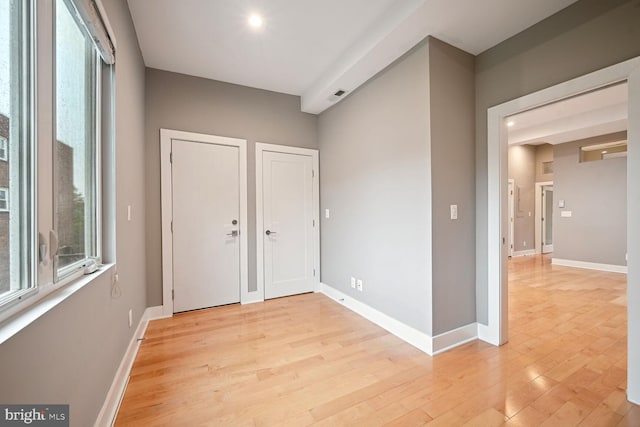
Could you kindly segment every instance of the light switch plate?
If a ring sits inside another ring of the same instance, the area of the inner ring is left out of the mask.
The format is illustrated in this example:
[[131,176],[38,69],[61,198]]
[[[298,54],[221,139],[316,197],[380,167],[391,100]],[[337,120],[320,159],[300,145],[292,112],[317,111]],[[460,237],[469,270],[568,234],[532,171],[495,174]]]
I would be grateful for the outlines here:
[[458,206],[457,204],[454,204],[450,205],[450,217],[453,221],[454,220],[458,219]]

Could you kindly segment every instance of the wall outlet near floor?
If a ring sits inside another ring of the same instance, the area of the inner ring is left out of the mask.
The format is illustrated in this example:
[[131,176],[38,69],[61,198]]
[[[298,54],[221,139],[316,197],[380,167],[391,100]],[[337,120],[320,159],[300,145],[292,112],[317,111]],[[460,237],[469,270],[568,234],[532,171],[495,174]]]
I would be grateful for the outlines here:
[[527,242],[525,241],[523,241],[523,247],[526,247],[527,246]]
[[356,279],[355,277],[351,277],[350,282],[350,286],[355,289],[356,287]]
[[128,314],[128,318],[129,328],[131,328],[133,323],[132,310],[133,309],[130,309]]
[[361,279],[357,279],[357,285],[356,283],[357,290],[362,292],[363,290],[363,280]]

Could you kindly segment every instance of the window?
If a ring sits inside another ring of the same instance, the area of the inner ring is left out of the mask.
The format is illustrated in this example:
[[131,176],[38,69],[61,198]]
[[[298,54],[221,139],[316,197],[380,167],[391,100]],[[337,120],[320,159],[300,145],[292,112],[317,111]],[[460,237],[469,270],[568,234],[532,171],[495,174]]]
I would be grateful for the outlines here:
[[8,189],[4,188],[0,188],[0,212],[8,212],[9,208],[9,200]]
[[8,159],[8,142],[5,136],[0,135],[0,160],[7,161]]
[[579,160],[580,163],[587,162],[596,161],[623,157],[627,157],[627,140],[616,141],[605,143],[596,144],[580,147]]
[[[91,257],[100,261],[101,250],[100,138],[101,132],[112,135],[111,94],[100,91],[110,92],[115,54],[98,8],[92,0],[1,0],[0,8],[0,321],[9,317],[80,276],[83,264]],[[106,104],[106,115],[102,116],[101,103]]]
[[57,271],[59,277],[64,277],[87,258],[97,256],[96,239],[96,158],[98,137],[95,124],[98,111],[97,105],[98,55],[89,36],[75,19],[69,3],[64,0],[57,0],[56,11],[56,134],[54,167],[55,185],[55,222],[54,227],[58,236]]
[[31,164],[33,151],[32,134],[29,127],[32,108],[30,79],[31,69],[30,57],[32,37],[30,22],[31,10],[30,1],[9,0],[0,2],[0,160],[0,233],[0,306],[24,296],[35,287],[34,258],[31,254],[34,247],[33,238],[35,227],[35,215],[33,211],[33,168]]

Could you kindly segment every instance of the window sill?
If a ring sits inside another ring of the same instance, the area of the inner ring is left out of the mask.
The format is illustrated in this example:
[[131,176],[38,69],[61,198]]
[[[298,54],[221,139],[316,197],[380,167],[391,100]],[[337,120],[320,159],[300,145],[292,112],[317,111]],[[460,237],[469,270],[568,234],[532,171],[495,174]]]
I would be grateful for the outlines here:
[[33,299],[28,306],[6,319],[0,322],[0,344],[2,344],[61,303],[78,291],[99,277],[112,270],[115,264],[105,264],[97,271],[89,275],[84,275],[44,295],[35,295],[31,297]]

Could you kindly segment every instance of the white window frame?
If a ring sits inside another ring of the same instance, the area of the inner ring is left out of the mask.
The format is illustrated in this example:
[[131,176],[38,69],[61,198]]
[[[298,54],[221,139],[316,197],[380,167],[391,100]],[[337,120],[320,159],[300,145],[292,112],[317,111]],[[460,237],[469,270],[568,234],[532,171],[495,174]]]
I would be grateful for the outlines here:
[[0,160],[4,161],[8,161],[8,139],[2,136],[0,136]]
[[[10,207],[9,200],[9,189],[7,188],[2,187],[0,190],[0,203],[4,201],[6,207],[4,208],[3,209],[0,205],[0,212],[8,212]],[[4,197],[1,196],[3,193]]]
[[[0,299],[0,345],[11,337],[69,297],[104,274],[113,274],[116,264],[108,264],[96,273],[85,276],[82,265],[67,276],[58,278],[53,266],[52,247],[55,240],[54,223],[54,185],[52,179],[54,168],[56,134],[55,129],[55,42],[55,0],[23,0],[30,10],[22,19],[29,24],[28,48],[24,53],[26,80],[21,96],[25,103],[20,124],[29,155],[25,164],[29,193],[24,200],[17,200],[15,194],[10,194],[14,206],[27,206],[31,219],[26,227],[29,245],[23,256],[29,259],[29,278],[22,289],[3,295]],[[115,217],[114,197],[99,192],[104,184],[110,189],[115,188],[114,176],[109,166],[114,163],[113,142],[115,129],[113,105],[115,96],[114,83],[113,50],[110,60],[100,52],[97,58],[96,79],[93,87],[97,92],[94,132],[100,137],[104,136],[106,143],[105,154],[98,141],[91,161],[95,162],[94,186],[96,190],[93,202],[93,209],[97,231],[94,245],[99,256],[105,243],[108,262],[115,262],[115,231],[109,224]],[[65,0],[71,2],[76,10],[76,16],[86,16],[78,0]],[[115,47],[115,42],[107,19],[103,15],[105,30]],[[106,215],[108,240],[103,238],[102,216]],[[91,34],[92,26],[82,22],[83,28]],[[44,256],[40,256],[40,244],[44,249]],[[103,196],[108,204],[104,207]]]
[[[92,244],[92,253],[86,254],[84,258],[63,267],[58,267],[58,248],[51,248],[56,252],[53,262],[53,282],[58,283],[76,279],[82,276],[85,266],[91,262],[102,263],[101,245],[101,206],[100,201],[102,196],[100,183],[101,121],[101,105],[102,71],[101,57],[95,48],[91,59],[93,69],[91,98],[93,110],[88,112],[91,117],[88,122],[93,127],[92,144],[93,156],[92,160],[93,174],[91,185],[92,198],[84,201],[93,203],[92,232],[96,234],[91,236]],[[76,15],[76,22],[79,29],[90,42],[91,36],[86,27],[77,21],[79,19]],[[56,150],[54,146],[52,160],[53,164],[54,176],[57,176]],[[57,223],[56,202],[54,201],[53,213],[54,217],[53,229],[57,233],[55,227]],[[54,0],[54,35],[56,31],[55,25],[58,3]],[[73,15],[73,3],[68,0],[60,0],[69,6]],[[54,194],[57,194],[56,179],[53,180]],[[56,52],[54,47],[53,52],[53,61],[55,70]],[[54,95],[57,82],[55,76],[53,81]],[[57,113],[54,113],[54,122],[57,123]],[[54,107],[57,101],[54,97],[53,103]],[[89,238],[85,234],[85,241]]]

